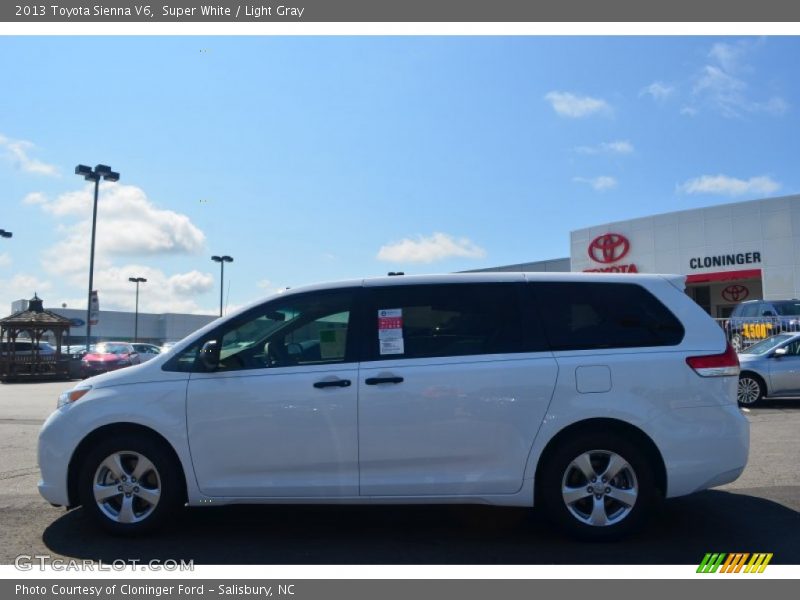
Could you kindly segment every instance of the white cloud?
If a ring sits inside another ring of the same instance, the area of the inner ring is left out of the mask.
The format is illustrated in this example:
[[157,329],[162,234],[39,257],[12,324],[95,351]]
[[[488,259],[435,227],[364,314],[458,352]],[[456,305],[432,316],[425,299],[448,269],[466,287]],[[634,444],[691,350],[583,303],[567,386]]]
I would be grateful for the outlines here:
[[59,173],[57,167],[33,158],[29,155],[30,151],[35,147],[33,143],[25,140],[18,140],[12,139],[0,134],[0,148],[4,149],[6,157],[25,172],[41,175],[52,176],[57,176]]
[[692,117],[697,115],[698,114],[698,110],[690,106],[685,106],[681,108],[680,113],[682,115],[688,116]]
[[0,254],[0,267],[5,268],[3,267],[8,267],[12,264],[12,260],[9,254],[7,253],[4,253]]
[[[139,284],[139,308],[140,312],[214,313],[217,309],[213,308],[204,310],[197,304],[194,297],[212,290],[215,284],[215,279],[211,274],[194,271],[169,275],[159,269],[139,264],[127,264],[127,265],[96,269],[94,276],[94,288],[98,290],[101,309],[114,310],[135,310],[135,284],[129,281],[128,277],[145,277],[147,281]],[[87,285],[87,273],[75,273],[67,279],[76,288]],[[72,308],[86,308],[86,297],[79,301],[73,300],[67,304]],[[52,298],[53,302],[63,302],[61,298]]]
[[599,154],[618,154],[622,155],[627,154],[631,154],[635,151],[633,145],[630,141],[624,140],[618,140],[610,142],[604,142],[594,146],[580,146],[575,148],[575,151],[582,154],[588,154],[592,155]]
[[587,96],[578,96],[569,92],[552,91],[545,95],[545,99],[549,102],[557,114],[565,117],[574,118],[580,118],[597,114],[610,114],[611,108],[605,100],[600,99]]
[[732,196],[739,196],[747,194],[764,195],[773,193],[780,188],[780,184],[767,176],[758,176],[745,180],[719,174],[721,175],[705,175],[691,179],[678,186],[679,191],[686,194],[714,194]]
[[657,101],[664,101],[675,92],[674,86],[671,86],[660,81],[655,81],[641,90],[639,96],[648,95]]
[[597,176],[599,177],[591,178],[575,177],[573,181],[589,185],[596,191],[605,191],[617,187],[617,180],[610,176]]
[[28,205],[42,205],[47,203],[47,197],[42,193],[38,192],[34,192],[26,195],[23,199],[23,204]]
[[[98,206],[98,224],[96,234],[96,264],[103,268],[111,266],[113,257],[136,255],[147,255],[156,256],[199,253],[205,246],[205,234],[191,222],[188,216],[173,211],[161,209],[154,205],[139,187],[109,183],[102,183]],[[85,271],[91,236],[91,218],[93,199],[92,185],[79,191],[68,192],[51,201],[38,197],[35,202],[47,213],[59,220],[74,217],[79,220],[66,224],[60,223],[58,229],[63,238],[45,251],[43,256],[45,268],[57,275]]]
[[[160,268],[129,262],[131,257],[160,257],[200,253],[205,247],[205,235],[186,215],[157,207],[139,187],[102,182],[100,189],[95,260],[94,286],[99,292],[103,309],[132,310],[135,302],[135,286],[127,280],[135,275],[149,279],[140,286],[140,310],[150,312],[214,313],[215,309],[205,310],[197,304],[197,297],[213,289],[215,282],[213,275],[195,270],[181,273],[168,273]],[[31,194],[25,198],[24,203],[39,206],[43,212],[56,220],[56,242],[42,251],[42,265],[46,271],[59,279],[72,298],[83,298],[82,290],[87,286],[88,264],[90,250],[93,185],[88,185],[83,189],[63,194],[51,201],[42,194]],[[85,307],[86,300],[71,301],[70,307]],[[53,304],[65,301],[61,298],[52,298]]]
[[[703,66],[695,78],[692,93],[696,103],[718,112],[728,118],[740,118],[747,114],[763,113],[778,116],[786,113],[789,108],[787,101],[779,96],[772,96],[765,99],[756,100],[751,97],[750,85],[745,78],[753,72],[746,64],[746,58],[758,44],[746,41],[735,44],[715,43],[708,54],[709,62]],[[693,106],[694,113],[681,112],[683,114],[696,114],[697,107]]]
[[23,299],[31,299],[35,293],[47,301],[47,295],[53,288],[52,284],[48,281],[39,279],[35,276],[23,273],[17,273],[9,279],[0,279],[0,317],[8,316],[11,310],[11,303],[16,300]]
[[485,250],[467,238],[455,238],[447,234],[438,232],[429,237],[419,236],[415,239],[407,238],[382,246],[377,255],[378,260],[402,263],[428,263],[451,258],[483,258],[486,254]]

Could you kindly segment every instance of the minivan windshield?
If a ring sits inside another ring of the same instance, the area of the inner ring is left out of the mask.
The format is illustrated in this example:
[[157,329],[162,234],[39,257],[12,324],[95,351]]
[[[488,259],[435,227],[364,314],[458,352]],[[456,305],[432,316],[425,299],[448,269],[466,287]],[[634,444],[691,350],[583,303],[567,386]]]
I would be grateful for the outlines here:
[[767,353],[779,345],[787,341],[794,336],[794,334],[790,334],[779,334],[766,339],[754,344],[746,349],[741,351],[740,354],[762,355]]

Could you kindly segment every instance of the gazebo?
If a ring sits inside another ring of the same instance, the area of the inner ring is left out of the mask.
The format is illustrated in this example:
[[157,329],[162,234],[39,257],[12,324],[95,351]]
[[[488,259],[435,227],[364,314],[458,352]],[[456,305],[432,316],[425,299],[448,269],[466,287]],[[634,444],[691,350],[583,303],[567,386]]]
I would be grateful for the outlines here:
[[[29,302],[28,309],[11,315],[0,320],[0,378],[5,381],[12,379],[26,379],[69,378],[69,357],[61,355],[62,342],[71,325],[70,320],[43,308],[43,302],[36,294]],[[39,345],[44,334],[49,331],[54,333],[56,353],[52,354],[41,353]],[[23,340],[31,342],[31,351],[21,351],[17,349],[18,342]]]

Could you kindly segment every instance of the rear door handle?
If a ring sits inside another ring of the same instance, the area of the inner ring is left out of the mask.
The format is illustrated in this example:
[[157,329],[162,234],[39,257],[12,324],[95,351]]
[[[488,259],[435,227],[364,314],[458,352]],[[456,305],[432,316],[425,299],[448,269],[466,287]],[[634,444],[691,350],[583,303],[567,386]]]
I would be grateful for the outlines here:
[[318,389],[332,387],[348,387],[351,385],[351,381],[346,379],[340,379],[336,380],[320,381],[314,383],[313,386]]
[[376,385],[388,383],[396,384],[404,382],[404,377],[394,376],[389,377],[380,377],[368,378],[364,381],[366,385]]

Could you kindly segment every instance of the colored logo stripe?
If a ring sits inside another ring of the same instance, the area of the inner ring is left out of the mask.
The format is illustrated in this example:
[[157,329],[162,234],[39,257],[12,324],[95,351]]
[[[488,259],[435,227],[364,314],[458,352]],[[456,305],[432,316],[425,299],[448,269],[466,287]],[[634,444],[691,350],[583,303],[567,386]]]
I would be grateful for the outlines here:
[[707,553],[704,557],[697,569],[697,573],[734,573],[763,573],[773,556],[773,553],[733,553],[729,554],[723,553]]

